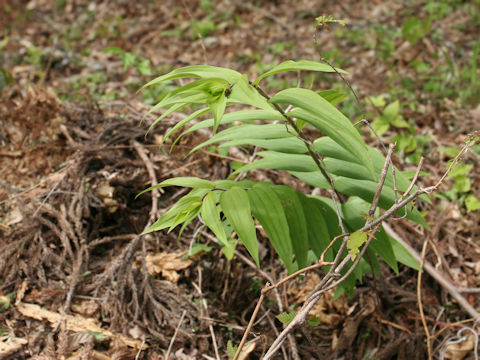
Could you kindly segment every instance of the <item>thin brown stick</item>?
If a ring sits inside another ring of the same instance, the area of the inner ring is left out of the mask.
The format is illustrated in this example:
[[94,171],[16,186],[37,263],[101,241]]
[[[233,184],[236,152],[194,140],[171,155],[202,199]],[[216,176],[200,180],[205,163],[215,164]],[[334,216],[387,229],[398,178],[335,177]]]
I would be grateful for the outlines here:
[[385,181],[390,163],[392,154],[395,149],[395,144],[391,143],[387,154],[385,163],[383,168],[381,174],[373,200],[368,214],[369,214],[370,218],[373,218],[376,210]]
[[241,340],[239,344],[236,352],[234,356],[233,360],[237,360],[246,341],[255,321],[256,317],[257,316],[262,304],[265,297],[265,292],[262,290],[261,294],[253,313]]
[[417,180],[424,162],[424,157],[422,156],[418,165],[414,176],[409,186],[405,192],[403,193],[403,197],[407,196],[410,192],[414,186]]
[[[139,156],[143,162],[148,172],[151,182],[152,187],[157,185],[158,183],[154,168],[152,163],[141,144],[133,139],[132,144]],[[153,223],[156,219],[157,214],[158,210],[158,198],[160,195],[158,189],[153,189],[151,194],[152,198],[152,204],[150,212],[149,224]]]
[[174,343],[180,327],[183,322],[184,318],[186,314],[186,310],[184,310],[177,326],[174,333],[169,345],[167,352],[165,356],[165,360],[168,360],[170,355],[170,353]]
[[410,330],[407,328],[395,323],[389,321],[384,319],[380,319],[380,321],[383,325],[384,324],[391,326],[400,330],[409,333],[407,334],[412,334]]
[[[418,271],[417,286],[417,299],[421,320],[425,333],[426,337],[427,349],[428,359],[430,360],[432,359],[431,338],[427,323],[425,317],[423,309],[423,305],[421,293],[421,287],[422,271]],[[425,259],[426,249],[429,242],[425,239],[422,249],[421,258],[422,260],[421,265],[422,269],[424,264]]]
[[329,244],[323,251],[320,257],[319,262],[324,262],[324,258],[326,254],[332,247],[337,240],[343,237],[349,236],[352,234],[348,233],[344,233],[335,237],[331,240]]
[[[202,270],[200,266],[197,266],[199,281],[198,286],[196,283],[192,283],[195,288],[199,294],[200,296],[202,308],[204,309],[207,318],[209,318],[208,307],[208,305],[203,295],[202,288]],[[217,360],[220,360],[220,356],[218,350],[217,342],[216,338],[211,321],[210,320],[208,325],[210,333],[212,339],[212,343],[214,348],[215,356]]]
[[292,274],[284,278],[275,284],[273,284],[262,289],[262,292],[268,292],[273,289],[278,287],[284,283],[298,276],[299,275],[308,271],[316,269],[324,266],[333,265],[333,262],[318,262],[312,265],[311,265],[299,270]]

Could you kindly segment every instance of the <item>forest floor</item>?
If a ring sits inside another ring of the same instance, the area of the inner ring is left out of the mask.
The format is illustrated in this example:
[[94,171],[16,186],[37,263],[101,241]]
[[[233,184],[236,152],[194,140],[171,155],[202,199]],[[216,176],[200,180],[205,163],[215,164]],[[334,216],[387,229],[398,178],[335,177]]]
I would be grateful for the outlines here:
[[[227,261],[209,234],[202,231],[201,224],[192,223],[178,240],[176,231],[138,236],[149,222],[185,193],[181,188],[167,188],[156,198],[136,195],[151,184],[177,175],[221,179],[231,172],[230,160],[204,151],[185,158],[189,150],[205,139],[204,135],[185,136],[170,154],[170,143],[162,144],[162,134],[182,118],[178,113],[167,117],[146,137],[147,128],[163,111],[145,116],[158,96],[172,88],[170,84],[136,93],[150,79],[180,66],[206,63],[245,72],[252,78],[287,59],[319,60],[323,58],[348,72],[349,85],[334,75],[298,74],[277,75],[265,83],[269,93],[301,81],[303,86],[324,89],[335,88],[351,95],[338,106],[353,122],[366,116],[374,125],[385,143],[397,142],[396,166],[414,171],[422,154],[425,158],[420,186],[437,183],[469,133],[480,128],[480,100],[479,61],[480,5],[478,1],[411,1],[408,5],[394,1],[262,1],[212,0],[174,1],[0,0],[0,209],[0,359],[227,359],[227,342],[239,343],[263,286],[270,279],[277,281],[287,274],[266,243],[260,271],[240,245],[233,260]],[[385,266],[380,277],[367,276],[350,297],[326,294],[312,312],[316,320],[296,330],[292,339],[278,354],[278,359],[426,359],[428,340],[433,356],[453,359],[474,358],[477,329],[470,314],[430,274],[422,273],[421,286],[417,288],[418,272],[402,266],[397,275]],[[418,203],[432,229],[428,231],[402,219],[390,222],[392,229],[418,252],[427,244],[426,259],[474,309],[480,309],[480,147],[468,152],[437,193],[431,196],[432,204]],[[264,303],[241,358],[259,359],[282,329],[276,297]],[[279,288],[283,309],[299,307],[323,273],[310,273]],[[263,171],[249,176],[285,183],[307,192],[314,190],[279,171]],[[315,28],[314,19],[321,14],[348,20],[346,27]],[[399,109],[392,119],[385,115],[385,107],[398,101]],[[447,347],[459,330],[468,339]],[[380,147],[379,141],[365,131],[367,142]],[[191,247],[201,250],[188,257]],[[425,315],[419,311],[419,296]]]

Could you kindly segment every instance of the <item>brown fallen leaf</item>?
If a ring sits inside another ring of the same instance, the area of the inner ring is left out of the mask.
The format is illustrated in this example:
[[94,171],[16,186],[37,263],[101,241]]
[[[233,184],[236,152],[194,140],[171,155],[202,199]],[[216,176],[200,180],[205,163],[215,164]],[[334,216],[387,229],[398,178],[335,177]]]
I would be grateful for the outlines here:
[[123,335],[116,333],[110,331],[102,328],[96,320],[91,318],[87,318],[77,315],[65,315],[62,320],[61,314],[44,309],[38,305],[34,304],[24,303],[23,302],[16,305],[16,309],[24,316],[39,320],[46,320],[55,326],[61,320],[65,321],[67,330],[75,332],[83,332],[87,331],[89,332],[100,333],[107,338],[118,338],[130,347],[137,349],[144,349],[148,347],[140,342],[140,341],[134,339],[128,338]]
[[147,254],[146,261],[147,271],[152,275],[161,273],[162,276],[169,281],[175,283],[178,281],[179,277],[177,271],[185,269],[189,267],[192,263],[192,261],[187,259],[182,259],[185,253],[168,253],[163,252],[155,254]]
[[0,341],[0,358],[2,358],[19,350],[22,346],[23,345],[28,343],[29,342],[25,339],[21,338],[9,338],[8,341]]
[[461,342],[448,345],[445,351],[445,358],[453,360],[460,360],[464,359],[467,354],[471,352],[474,348],[476,339],[474,335],[470,334],[466,339],[466,340]]

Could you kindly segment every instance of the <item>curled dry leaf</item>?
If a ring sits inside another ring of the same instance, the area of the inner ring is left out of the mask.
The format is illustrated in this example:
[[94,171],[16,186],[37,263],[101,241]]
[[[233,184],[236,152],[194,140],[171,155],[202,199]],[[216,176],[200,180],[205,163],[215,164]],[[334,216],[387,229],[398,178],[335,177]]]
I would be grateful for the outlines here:
[[474,348],[475,342],[476,340],[474,335],[470,334],[466,339],[466,340],[461,342],[448,345],[445,351],[445,358],[453,360],[461,360],[465,358],[465,356],[469,354]]
[[162,252],[155,254],[147,254],[146,258],[146,262],[147,270],[151,275],[160,274],[166,279],[171,282],[175,283],[179,280],[179,275],[177,271],[185,269],[189,267],[192,263],[192,261],[188,259],[183,259],[185,253],[168,253]]

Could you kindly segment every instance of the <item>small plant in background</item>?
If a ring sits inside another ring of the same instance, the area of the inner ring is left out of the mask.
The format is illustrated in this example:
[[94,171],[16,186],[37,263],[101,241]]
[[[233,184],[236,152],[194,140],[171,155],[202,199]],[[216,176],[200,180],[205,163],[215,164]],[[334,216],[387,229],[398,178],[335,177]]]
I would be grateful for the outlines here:
[[[480,199],[471,192],[472,184],[472,180],[468,173],[474,168],[472,164],[457,163],[452,168],[448,175],[448,178],[453,180],[453,184],[451,189],[436,195],[439,197],[444,198],[449,201],[458,201],[458,203],[465,206],[467,212],[478,210],[480,210]],[[459,154],[459,148],[451,147],[437,149],[452,159],[448,162],[447,167],[449,167],[454,158]]]
[[7,45],[9,40],[6,36],[1,42],[0,40],[0,91],[2,91],[4,87],[8,86],[9,85],[13,82],[13,78],[11,74],[7,69],[2,66],[1,67],[2,61],[2,52],[3,48]]

